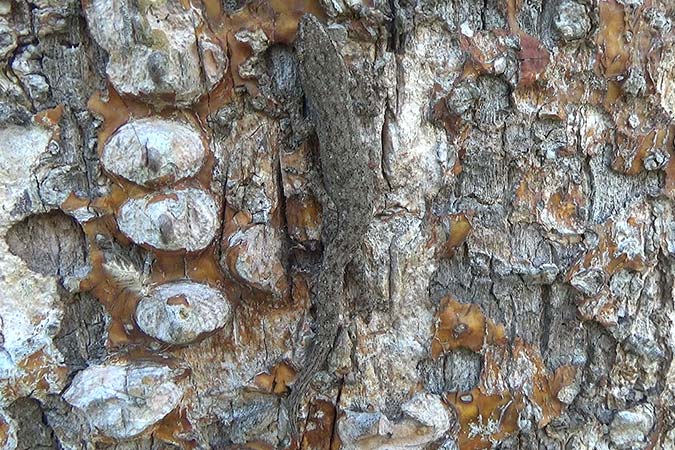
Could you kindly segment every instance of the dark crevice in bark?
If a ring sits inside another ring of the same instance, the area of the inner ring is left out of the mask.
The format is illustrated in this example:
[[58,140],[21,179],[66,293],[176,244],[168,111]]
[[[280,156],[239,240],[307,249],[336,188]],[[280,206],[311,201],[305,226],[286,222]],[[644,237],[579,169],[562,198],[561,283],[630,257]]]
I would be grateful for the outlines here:
[[293,299],[293,282],[291,277],[292,271],[292,263],[289,255],[291,243],[288,224],[287,209],[287,198],[284,189],[282,174],[281,160],[280,158],[282,149],[278,149],[275,161],[275,172],[276,176],[275,180],[277,185],[278,205],[279,229],[284,237],[284,247],[282,250],[284,254],[283,261],[287,284],[289,288],[289,298]]
[[381,133],[381,159],[380,163],[382,176],[389,191],[392,191],[392,186],[388,172],[388,165],[387,161],[391,145],[391,137],[389,134],[389,127],[391,119],[390,116],[394,114],[387,107],[384,114],[384,118]]
[[335,409],[335,413],[332,424],[330,437],[329,441],[328,450],[332,450],[334,447],[336,439],[338,435],[338,423],[340,408],[340,404],[341,400],[344,380],[340,378],[336,398],[334,403]]
[[551,304],[551,286],[547,284],[541,285],[541,317],[540,340],[540,353],[545,360],[547,359],[551,329],[553,318],[554,309]]

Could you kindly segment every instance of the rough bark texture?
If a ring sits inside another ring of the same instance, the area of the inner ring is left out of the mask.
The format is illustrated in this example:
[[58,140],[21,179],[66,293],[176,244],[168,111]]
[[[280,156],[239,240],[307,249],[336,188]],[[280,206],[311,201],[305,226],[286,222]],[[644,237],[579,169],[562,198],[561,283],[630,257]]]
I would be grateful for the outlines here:
[[170,449],[582,449],[592,450],[675,449],[675,45],[675,3],[663,0],[0,0],[0,292],[0,449]]

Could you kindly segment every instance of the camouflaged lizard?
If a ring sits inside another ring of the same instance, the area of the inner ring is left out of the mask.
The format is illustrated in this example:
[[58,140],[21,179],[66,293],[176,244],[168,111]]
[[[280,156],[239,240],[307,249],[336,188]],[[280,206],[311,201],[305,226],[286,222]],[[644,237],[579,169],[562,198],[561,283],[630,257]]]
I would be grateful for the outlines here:
[[369,166],[369,151],[360,138],[360,124],[353,107],[350,92],[350,74],[338,51],[320,22],[312,16],[306,14],[300,24],[296,46],[299,62],[301,84],[309,106],[310,118],[314,125],[318,138],[322,177],[328,198],[324,205],[324,244],[324,253],[313,302],[316,312],[314,340],[306,354],[305,364],[294,383],[287,403],[292,437],[297,437],[296,421],[303,396],[315,373],[323,367],[334,344],[345,314],[345,301],[343,289],[345,268],[352,258],[366,232],[373,213],[373,202],[375,198],[375,188],[373,174]]

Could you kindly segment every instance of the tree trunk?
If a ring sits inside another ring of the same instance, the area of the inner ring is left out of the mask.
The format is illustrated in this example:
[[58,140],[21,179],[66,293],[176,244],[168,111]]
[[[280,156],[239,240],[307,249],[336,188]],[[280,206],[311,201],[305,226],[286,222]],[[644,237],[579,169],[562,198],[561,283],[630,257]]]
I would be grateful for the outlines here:
[[661,0],[0,0],[0,144],[0,381],[0,448],[5,449],[523,449],[675,449],[675,208],[675,3]]

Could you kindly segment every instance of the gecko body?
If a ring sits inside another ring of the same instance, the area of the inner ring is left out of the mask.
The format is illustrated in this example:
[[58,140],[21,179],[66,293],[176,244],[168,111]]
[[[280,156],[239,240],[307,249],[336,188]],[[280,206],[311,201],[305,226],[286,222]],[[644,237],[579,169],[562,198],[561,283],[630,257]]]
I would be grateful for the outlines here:
[[313,341],[306,354],[304,367],[297,376],[288,399],[289,422],[292,436],[297,437],[296,422],[302,397],[316,372],[325,364],[341,326],[345,311],[345,302],[343,288],[345,267],[351,260],[367,230],[371,218],[375,191],[374,179],[369,164],[369,150],[361,141],[359,120],[353,108],[350,90],[350,75],[340,55],[323,26],[315,17],[306,14],[300,24],[296,48],[298,53],[300,78],[319,143],[319,153],[323,183],[329,200],[323,210],[333,210],[325,217],[331,217],[334,223],[324,223],[324,253],[313,302],[316,313],[315,322],[316,332]]

